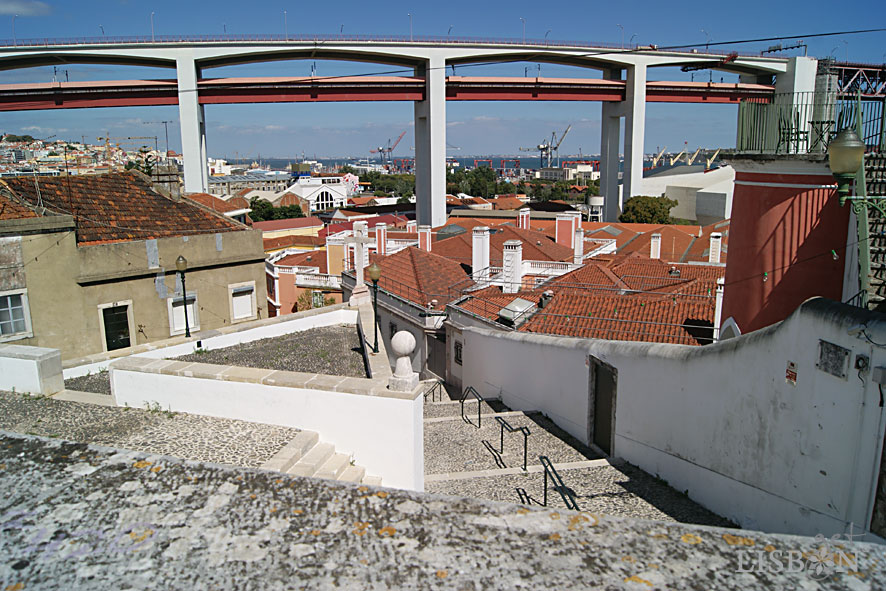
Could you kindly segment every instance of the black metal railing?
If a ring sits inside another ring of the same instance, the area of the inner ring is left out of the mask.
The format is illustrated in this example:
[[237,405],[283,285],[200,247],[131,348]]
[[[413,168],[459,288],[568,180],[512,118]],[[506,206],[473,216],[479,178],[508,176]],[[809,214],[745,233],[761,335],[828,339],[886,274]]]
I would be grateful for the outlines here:
[[482,404],[484,400],[472,386],[468,386],[464,390],[463,394],[460,400],[461,416],[464,421],[470,423],[470,419],[465,415],[464,408],[465,401],[470,394],[477,399],[478,403],[477,418],[478,418],[477,429],[481,428],[481,418]]
[[554,485],[554,489],[559,493],[567,508],[578,511],[580,510],[575,500],[575,495],[574,491],[566,486],[550,460],[545,456],[538,456],[544,470],[544,483],[543,506],[547,506],[548,490],[548,479],[550,478]]
[[861,308],[866,308],[867,304],[867,290],[862,289],[856,294],[842,303]]
[[528,438],[531,433],[527,426],[523,426],[516,428],[510,425],[506,419],[502,417],[496,416],[495,419],[500,425],[500,454],[504,454],[504,433],[506,429],[509,433],[520,432],[523,436],[523,472],[527,471]]
[[429,395],[432,402],[437,402],[437,396],[439,395],[440,401],[444,400],[443,399],[443,394],[447,392],[443,380],[438,379],[434,383],[429,389],[425,391],[424,396],[424,401],[427,402]]

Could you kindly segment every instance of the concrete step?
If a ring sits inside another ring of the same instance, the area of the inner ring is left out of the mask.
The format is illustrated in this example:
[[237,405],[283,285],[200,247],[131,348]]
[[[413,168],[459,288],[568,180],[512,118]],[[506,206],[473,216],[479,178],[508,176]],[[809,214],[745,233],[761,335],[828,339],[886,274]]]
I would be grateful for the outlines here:
[[369,475],[365,475],[362,480],[362,483],[371,486],[382,486],[382,480],[380,477]]
[[333,444],[323,443],[318,443],[285,472],[289,474],[300,476],[314,476],[322,465],[334,455],[335,451]]
[[350,459],[348,455],[341,453],[334,453],[330,458],[319,467],[314,477],[334,480],[339,478],[346,468],[349,467]]
[[338,478],[339,481],[356,483],[360,483],[363,481],[365,474],[365,468],[354,465],[348,465]]
[[312,431],[302,431],[276,454],[261,467],[261,468],[283,472],[288,470],[311,449],[319,442],[319,434]]

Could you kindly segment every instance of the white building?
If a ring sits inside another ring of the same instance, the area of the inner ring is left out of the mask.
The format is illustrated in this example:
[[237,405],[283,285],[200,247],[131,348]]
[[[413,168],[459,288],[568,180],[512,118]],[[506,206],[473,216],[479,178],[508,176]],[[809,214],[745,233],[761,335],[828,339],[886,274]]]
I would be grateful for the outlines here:
[[342,207],[346,205],[351,185],[342,176],[314,177],[305,176],[297,178],[297,181],[285,190],[310,203],[310,212],[320,211]]

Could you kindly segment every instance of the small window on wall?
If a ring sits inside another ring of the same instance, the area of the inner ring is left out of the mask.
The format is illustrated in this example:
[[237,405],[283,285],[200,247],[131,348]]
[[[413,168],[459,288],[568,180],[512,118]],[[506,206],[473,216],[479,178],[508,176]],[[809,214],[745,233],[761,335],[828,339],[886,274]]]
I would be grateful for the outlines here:
[[0,341],[12,340],[32,336],[26,289],[17,291],[0,293]]
[[454,344],[454,352],[455,364],[462,365],[463,346],[461,342],[457,341]]
[[231,306],[231,316],[232,322],[254,319],[256,315],[255,287],[254,282],[229,285],[229,289]]
[[394,338],[392,337],[397,333],[399,329],[397,324],[393,322],[391,322],[389,328],[390,326],[390,338]]
[[186,333],[185,314],[185,310],[187,313],[188,329],[192,332],[199,330],[199,317],[197,303],[197,297],[195,292],[189,292],[186,299],[179,296],[167,299],[170,324],[170,335],[172,336]]
[[312,308],[320,308],[324,306],[324,293],[319,290],[313,290],[312,293]]

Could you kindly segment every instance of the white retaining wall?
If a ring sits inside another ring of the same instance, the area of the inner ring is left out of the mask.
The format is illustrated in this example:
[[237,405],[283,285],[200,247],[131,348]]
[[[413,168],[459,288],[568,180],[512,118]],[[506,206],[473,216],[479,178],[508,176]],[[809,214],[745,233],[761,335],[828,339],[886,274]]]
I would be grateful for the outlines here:
[[118,406],[143,407],[155,403],[168,410],[280,425],[319,432],[321,441],[333,444],[338,452],[352,455],[356,463],[366,468],[369,473],[381,477],[385,486],[422,491],[424,486],[422,397],[420,389],[408,394],[386,391],[386,379],[363,379],[158,360],[131,357],[115,361],[110,368],[112,391]]
[[[613,454],[657,475],[708,508],[750,529],[811,535],[847,532],[851,521],[856,532],[869,526],[880,462],[886,413],[870,370],[859,376],[853,365],[860,354],[869,357],[871,367],[886,366],[886,350],[848,332],[851,327],[866,323],[869,337],[880,344],[886,342],[886,323],[881,315],[816,298],[805,303],[784,323],[706,347],[586,340],[468,328],[464,329],[464,386],[472,385],[485,396],[502,396],[504,402],[515,409],[541,410],[567,431],[587,443],[589,432],[589,354],[615,367],[618,373]],[[832,376],[818,368],[820,338],[850,350],[846,378]],[[796,363],[796,386],[785,380],[788,362]]]
[[56,349],[17,345],[0,345],[0,390],[4,390],[41,395],[47,395],[56,393],[64,389],[60,351]]

